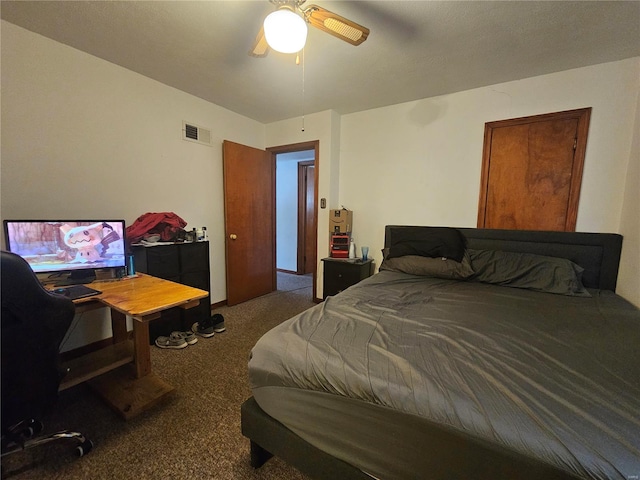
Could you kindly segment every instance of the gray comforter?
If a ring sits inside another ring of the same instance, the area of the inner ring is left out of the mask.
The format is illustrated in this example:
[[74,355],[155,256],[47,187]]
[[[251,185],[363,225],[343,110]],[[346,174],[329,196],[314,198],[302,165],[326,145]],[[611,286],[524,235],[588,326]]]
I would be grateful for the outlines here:
[[392,272],[381,272],[289,320],[265,334],[253,349],[249,365],[250,383],[255,392],[264,387],[287,387],[330,393],[424,417],[462,433],[537,459],[582,478],[625,479],[640,478],[640,311],[611,292],[591,291],[592,298],[570,297],[478,283],[418,277]]

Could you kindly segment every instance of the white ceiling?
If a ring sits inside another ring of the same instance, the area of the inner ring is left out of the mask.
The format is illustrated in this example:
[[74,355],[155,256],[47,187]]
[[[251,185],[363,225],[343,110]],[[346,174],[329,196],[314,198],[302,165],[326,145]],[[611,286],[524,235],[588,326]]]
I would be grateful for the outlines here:
[[345,1],[309,0],[305,5],[316,4],[370,28],[369,38],[356,48],[310,26],[303,66],[295,66],[295,56],[272,52],[265,58],[253,58],[248,55],[264,17],[275,8],[267,0],[231,1],[1,1],[1,18],[10,22],[119,65],[263,123],[267,123],[330,109],[343,114],[584,66],[640,56],[640,1],[631,1]]

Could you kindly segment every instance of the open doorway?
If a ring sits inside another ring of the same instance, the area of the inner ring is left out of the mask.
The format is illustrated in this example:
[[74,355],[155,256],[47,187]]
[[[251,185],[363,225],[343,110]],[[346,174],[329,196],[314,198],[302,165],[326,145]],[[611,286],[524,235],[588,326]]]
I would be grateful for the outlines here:
[[306,143],[266,149],[275,156],[276,178],[276,262],[278,289],[305,288],[312,287],[312,297],[315,292],[317,264],[317,152],[317,142],[306,142]]

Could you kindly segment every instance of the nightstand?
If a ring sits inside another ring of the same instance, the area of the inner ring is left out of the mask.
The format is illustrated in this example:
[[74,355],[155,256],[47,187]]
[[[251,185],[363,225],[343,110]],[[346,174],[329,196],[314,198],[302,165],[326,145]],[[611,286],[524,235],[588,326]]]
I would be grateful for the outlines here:
[[324,264],[323,299],[329,296],[335,295],[347,288],[372,275],[373,267],[373,259],[369,258],[366,262],[359,258],[355,259],[345,259],[328,257],[321,260]]

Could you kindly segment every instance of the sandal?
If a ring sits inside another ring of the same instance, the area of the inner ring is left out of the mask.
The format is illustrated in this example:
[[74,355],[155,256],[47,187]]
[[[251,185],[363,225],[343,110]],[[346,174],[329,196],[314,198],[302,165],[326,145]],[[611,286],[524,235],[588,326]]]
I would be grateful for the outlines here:
[[172,332],[179,335],[186,341],[188,345],[192,345],[198,342],[198,340],[194,332],[190,331],[186,331],[182,332]]
[[188,346],[188,344],[184,337],[180,334],[183,332],[172,332],[168,337],[164,336],[159,336],[155,341],[156,346],[160,348],[171,349],[180,349],[184,348]]

